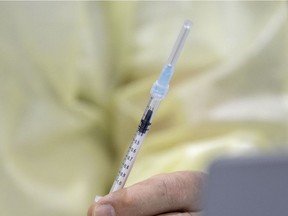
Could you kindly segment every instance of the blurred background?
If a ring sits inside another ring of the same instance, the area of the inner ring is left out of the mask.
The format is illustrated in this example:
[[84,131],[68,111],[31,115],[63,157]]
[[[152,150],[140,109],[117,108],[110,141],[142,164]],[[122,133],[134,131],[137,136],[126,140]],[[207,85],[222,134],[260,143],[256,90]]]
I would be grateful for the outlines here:
[[167,59],[184,20],[191,19],[193,26],[175,71],[167,98],[162,103],[128,181],[129,185],[159,173],[180,170],[205,170],[210,162],[220,156],[236,156],[246,154],[263,154],[271,152],[288,152],[288,83],[287,68],[288,50],[287,1],[260,2],[246,1],[178,2],[0,2],[0,215],[59,216],[76,216],[85,215],[96,194],[105,195],[109,190],[149,98],[149,92]]

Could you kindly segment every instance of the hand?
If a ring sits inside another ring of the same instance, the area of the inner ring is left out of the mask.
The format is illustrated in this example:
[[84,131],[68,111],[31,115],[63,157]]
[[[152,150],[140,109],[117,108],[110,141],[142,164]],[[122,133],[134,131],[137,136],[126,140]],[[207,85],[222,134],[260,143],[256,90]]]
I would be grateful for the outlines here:
[[91,205],[87,215],[91,216],[156,216],[154,215],[163,216],[199,216],[199,211],[201,211],[200,198],[204,177],[204,173],[198,172],[182,171],[178,172],[158,175],[136,184],[130,187],[128,187],[107,195],[102,198],[97,202]]

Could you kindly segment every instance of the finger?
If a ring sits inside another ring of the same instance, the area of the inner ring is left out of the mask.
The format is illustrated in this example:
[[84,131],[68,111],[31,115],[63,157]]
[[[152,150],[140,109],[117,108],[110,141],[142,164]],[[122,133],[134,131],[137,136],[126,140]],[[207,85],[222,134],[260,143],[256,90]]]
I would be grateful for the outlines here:
[[198,212],[173,212],[171,213],[166,213],[158,215],[156,216],[200,216],[200,213]]
[[203,173],[183,171],[174,173],[158,175],[127,188],[125,188],[110,194],[102,198],[89,210],[88,215],[91,216],[95,216],[108,215],[103,213],[104,211],[110,211],[110,213],[122,216],[129,216],[133,215],[135,216],[156,215],[167,212],[196,212],[201,209],[200,202],[200,192],[203,182]]

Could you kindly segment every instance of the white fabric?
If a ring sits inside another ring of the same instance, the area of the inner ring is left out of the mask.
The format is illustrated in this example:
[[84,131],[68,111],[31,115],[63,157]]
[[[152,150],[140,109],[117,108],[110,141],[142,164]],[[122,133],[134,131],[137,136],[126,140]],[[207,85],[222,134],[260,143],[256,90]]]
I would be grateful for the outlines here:
[[150,87],[158,76],[171,50],[183,21],[188,18],[193,21],[193,27],[176,69],[167,98],[162,103],[129,179],[130,184],[161,172],[188,169],[204,169],[211,160],[221,155],[237,155],[249,152],[287,151],[288,78],[287,73],[288,46],[287,27],[287,2],[227,2],[218,2],[0,2],[0,204],[0,215],[59,216],[76,216],[85,215],[86,211],[96,194],[103,195],[107,193],[136,128],[149,96]]

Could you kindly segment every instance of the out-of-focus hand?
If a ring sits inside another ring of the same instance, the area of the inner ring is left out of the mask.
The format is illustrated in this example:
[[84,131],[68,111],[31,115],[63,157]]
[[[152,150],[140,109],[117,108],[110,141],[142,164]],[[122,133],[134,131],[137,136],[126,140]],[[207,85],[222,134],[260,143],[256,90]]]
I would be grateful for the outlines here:
[[87,216],[156,216],[187,216],[198,216],[201,210],[200,197],[204,178],[204,174],[200,172],[182,171],[178,172],[158,175],[136,184],[130,187],[128,187],[107,195],[102,198],[97,202],[90,206]]

